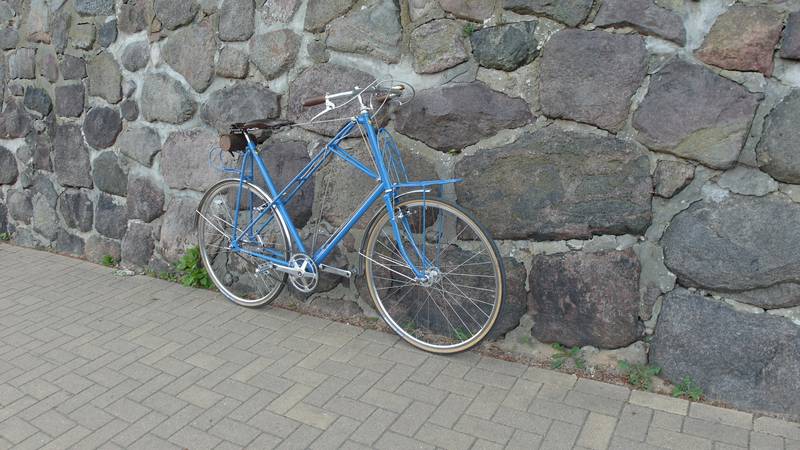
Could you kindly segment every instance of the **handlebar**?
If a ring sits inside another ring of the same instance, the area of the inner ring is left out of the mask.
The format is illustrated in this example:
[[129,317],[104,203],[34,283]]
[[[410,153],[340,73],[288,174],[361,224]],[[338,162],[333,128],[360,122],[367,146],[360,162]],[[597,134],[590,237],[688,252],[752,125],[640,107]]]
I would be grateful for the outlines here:
[[374,98],[381,102],[393,97],[398,96],[405,90],[405,86],[401,85],[397,85],[390,88],[372,88],[363,90],[359,90],[357,87],[353,90],[332,94],[308,98],[303,100],[302,105],[304,107],[310,107],[326,103],[329,100],[346,96],[368,94],[384,94]]

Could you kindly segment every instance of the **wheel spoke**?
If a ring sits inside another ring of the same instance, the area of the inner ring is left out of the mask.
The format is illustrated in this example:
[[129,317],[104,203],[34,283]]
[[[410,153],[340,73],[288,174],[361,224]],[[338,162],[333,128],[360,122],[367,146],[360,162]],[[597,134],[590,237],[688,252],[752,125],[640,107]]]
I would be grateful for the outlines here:
[[[396,206],[409,218],[401,230],[402,242],[393,240],[388,215],[384,214],[369,232],[365,253],[367,281],[379,311],[399,335],[412,344],[423,349],[438,352],[450,352],[463,350],[475,344],[485,335],[498,314],[503,282],[502,273],[496,248],[475,222],[457,208],[437,199],[429,200],[407,200]],[[419,280],[397,272],[411,270],[400,250],[401,244],[409,248],[412,240],[425,253],[410,255],[414,264],[419,263],[425,277]],[[459,244],[469,232],[469,245]],[[433,225],[429,226],[424,218],[430,217]]]

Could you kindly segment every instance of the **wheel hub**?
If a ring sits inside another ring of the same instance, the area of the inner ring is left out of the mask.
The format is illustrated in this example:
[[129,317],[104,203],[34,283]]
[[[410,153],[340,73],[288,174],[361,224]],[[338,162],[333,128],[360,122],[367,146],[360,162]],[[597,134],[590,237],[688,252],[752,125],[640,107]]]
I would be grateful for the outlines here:
[[443,279],[443,275],[438,268],[430,268],[425,271],[425,275],[423,279],[419,282],[422,286],[426,287],[430,287],[438,283]]

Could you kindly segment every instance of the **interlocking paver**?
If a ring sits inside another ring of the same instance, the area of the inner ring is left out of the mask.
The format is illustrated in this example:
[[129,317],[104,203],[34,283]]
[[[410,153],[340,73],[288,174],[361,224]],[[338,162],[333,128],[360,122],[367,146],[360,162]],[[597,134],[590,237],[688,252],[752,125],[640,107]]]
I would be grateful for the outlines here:
[[780,437],[754,431],[750,433],[750,440],[749,444],[751,448],[770,450],[782,450],[784,447],[783,439]]
[[689,402],[685,400],[669,397],[648,392],[638,391],[631,391],[630,403],[679,415],[686,415],[688,410]]
[[700,450],[712,448],[712,441],[702,438],[684,434],[678,432],[655,428],[650,430],[647,439],[647,443],[660,447],[677,450],[694,449]]
[[455,430],[480,438],[503,444],[509,440],[515,429],[510,427],[485,420],[467,415],[463,415],[459,420],[454,427]]
[[[0,268],[7,277],[0,295],[0,448],[202,449],[283,448],[460,448],[483,449],[515,448],[636,449],[663,448],[735,448],[800,449],[800,424],[644,392],[467,352],[448,356],[421,353],[393,335],[274,308],[254,310],[238,308],[220,299],[219,294],[143,277],[115,277],[109,269],[52,254],[0,245]],[[42,280],[31,275],[44,269],[52,276]]]
[[286,416],[292,419],[317,428],[325,430],[338,418],[337,414],[309,405],[305,404],[301,402],[296,405],[286,413]]
[[585,448],[592,449],[603,450],[608,446],[617,422],[617,418],[592,412],[589,415],[578,438],[577,445]]
[[376,407],[366,403],[344,397],[335,397],[324,405],[324,408],[338,414],[353,418],[363,422],[365,420],[373,413]]
[[422,402],[416,401],[409,406],[396,420],[390,428],[393,431],[408,436],[413,436],[417,431],[427,420],[429,416],[433,413],[435,406]]
[[554,421],[545,437],[540,448],[542,449],[571,448],[577,439],[580,431],[580,427],[576,425],[564,422]]
[[204,431],[189,427],[185,427],[177,432],[169,438],[170,441],[185,448],[201,450],[206,449],[213,449],[221,440],[221,439]]
[[741,446],[747,447],[749,440],[749,430],[702,420],[691,417],[685,417],[683,425],[683,433],[704,437],[716,441]]
[[637,441],[644,442],[653,414],[653,410],[635,405],[628,404],[624,407],[615,430],[616,435],[629,439]]

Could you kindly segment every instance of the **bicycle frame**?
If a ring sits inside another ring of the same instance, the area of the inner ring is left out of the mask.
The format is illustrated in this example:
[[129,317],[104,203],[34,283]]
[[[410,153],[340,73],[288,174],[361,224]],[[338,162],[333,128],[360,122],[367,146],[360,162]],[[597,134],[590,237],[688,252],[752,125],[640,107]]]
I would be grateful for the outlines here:
[[[317,266],[321,265],[350,230],[379,199],[383,199],[393,229],[394,239],[403,258],[419,280],[424,280],[426,276],[423,268],[416,267],[402,242],[397,218],[394,213],[394,201],[400,189],[423,189],[462,181],[457,179],[411,182],[392,182],[385,164],[377,133],[368,112],[365,110],[342,127],[332,140],[279,192],[276,187],[265,164],[257,152],[256,143],[248,139],[248,145],[241,166],[236,201],[236,211],[240,211],[241,199],[244,182],[253,182],[256,167],[262,176],[273,201],[254,218],[250,202],[250,222],[237,235],[239,214],[234,214],[233,233],[230,246],[233,251],[241,252],[282,267],[290,268],[291,264],[286,260],[240,247],[240,241],[246,234],[257,234],[270,223],[271,218],[257,230],[253,230],[256,224],[274,208],[286,224],[296,252],[308,254],[297,229],[287,211],[286,206],[332,155],[336,155],[369,177],[376,181],[377,185],[361,205],[320,248],[310,255]],[[338,145],[353,132],[357,126],[361,126],[365,132],[376,168],[372,170]],[[412,250],[423,264],[427,266],[427,260],[412,240]]]

